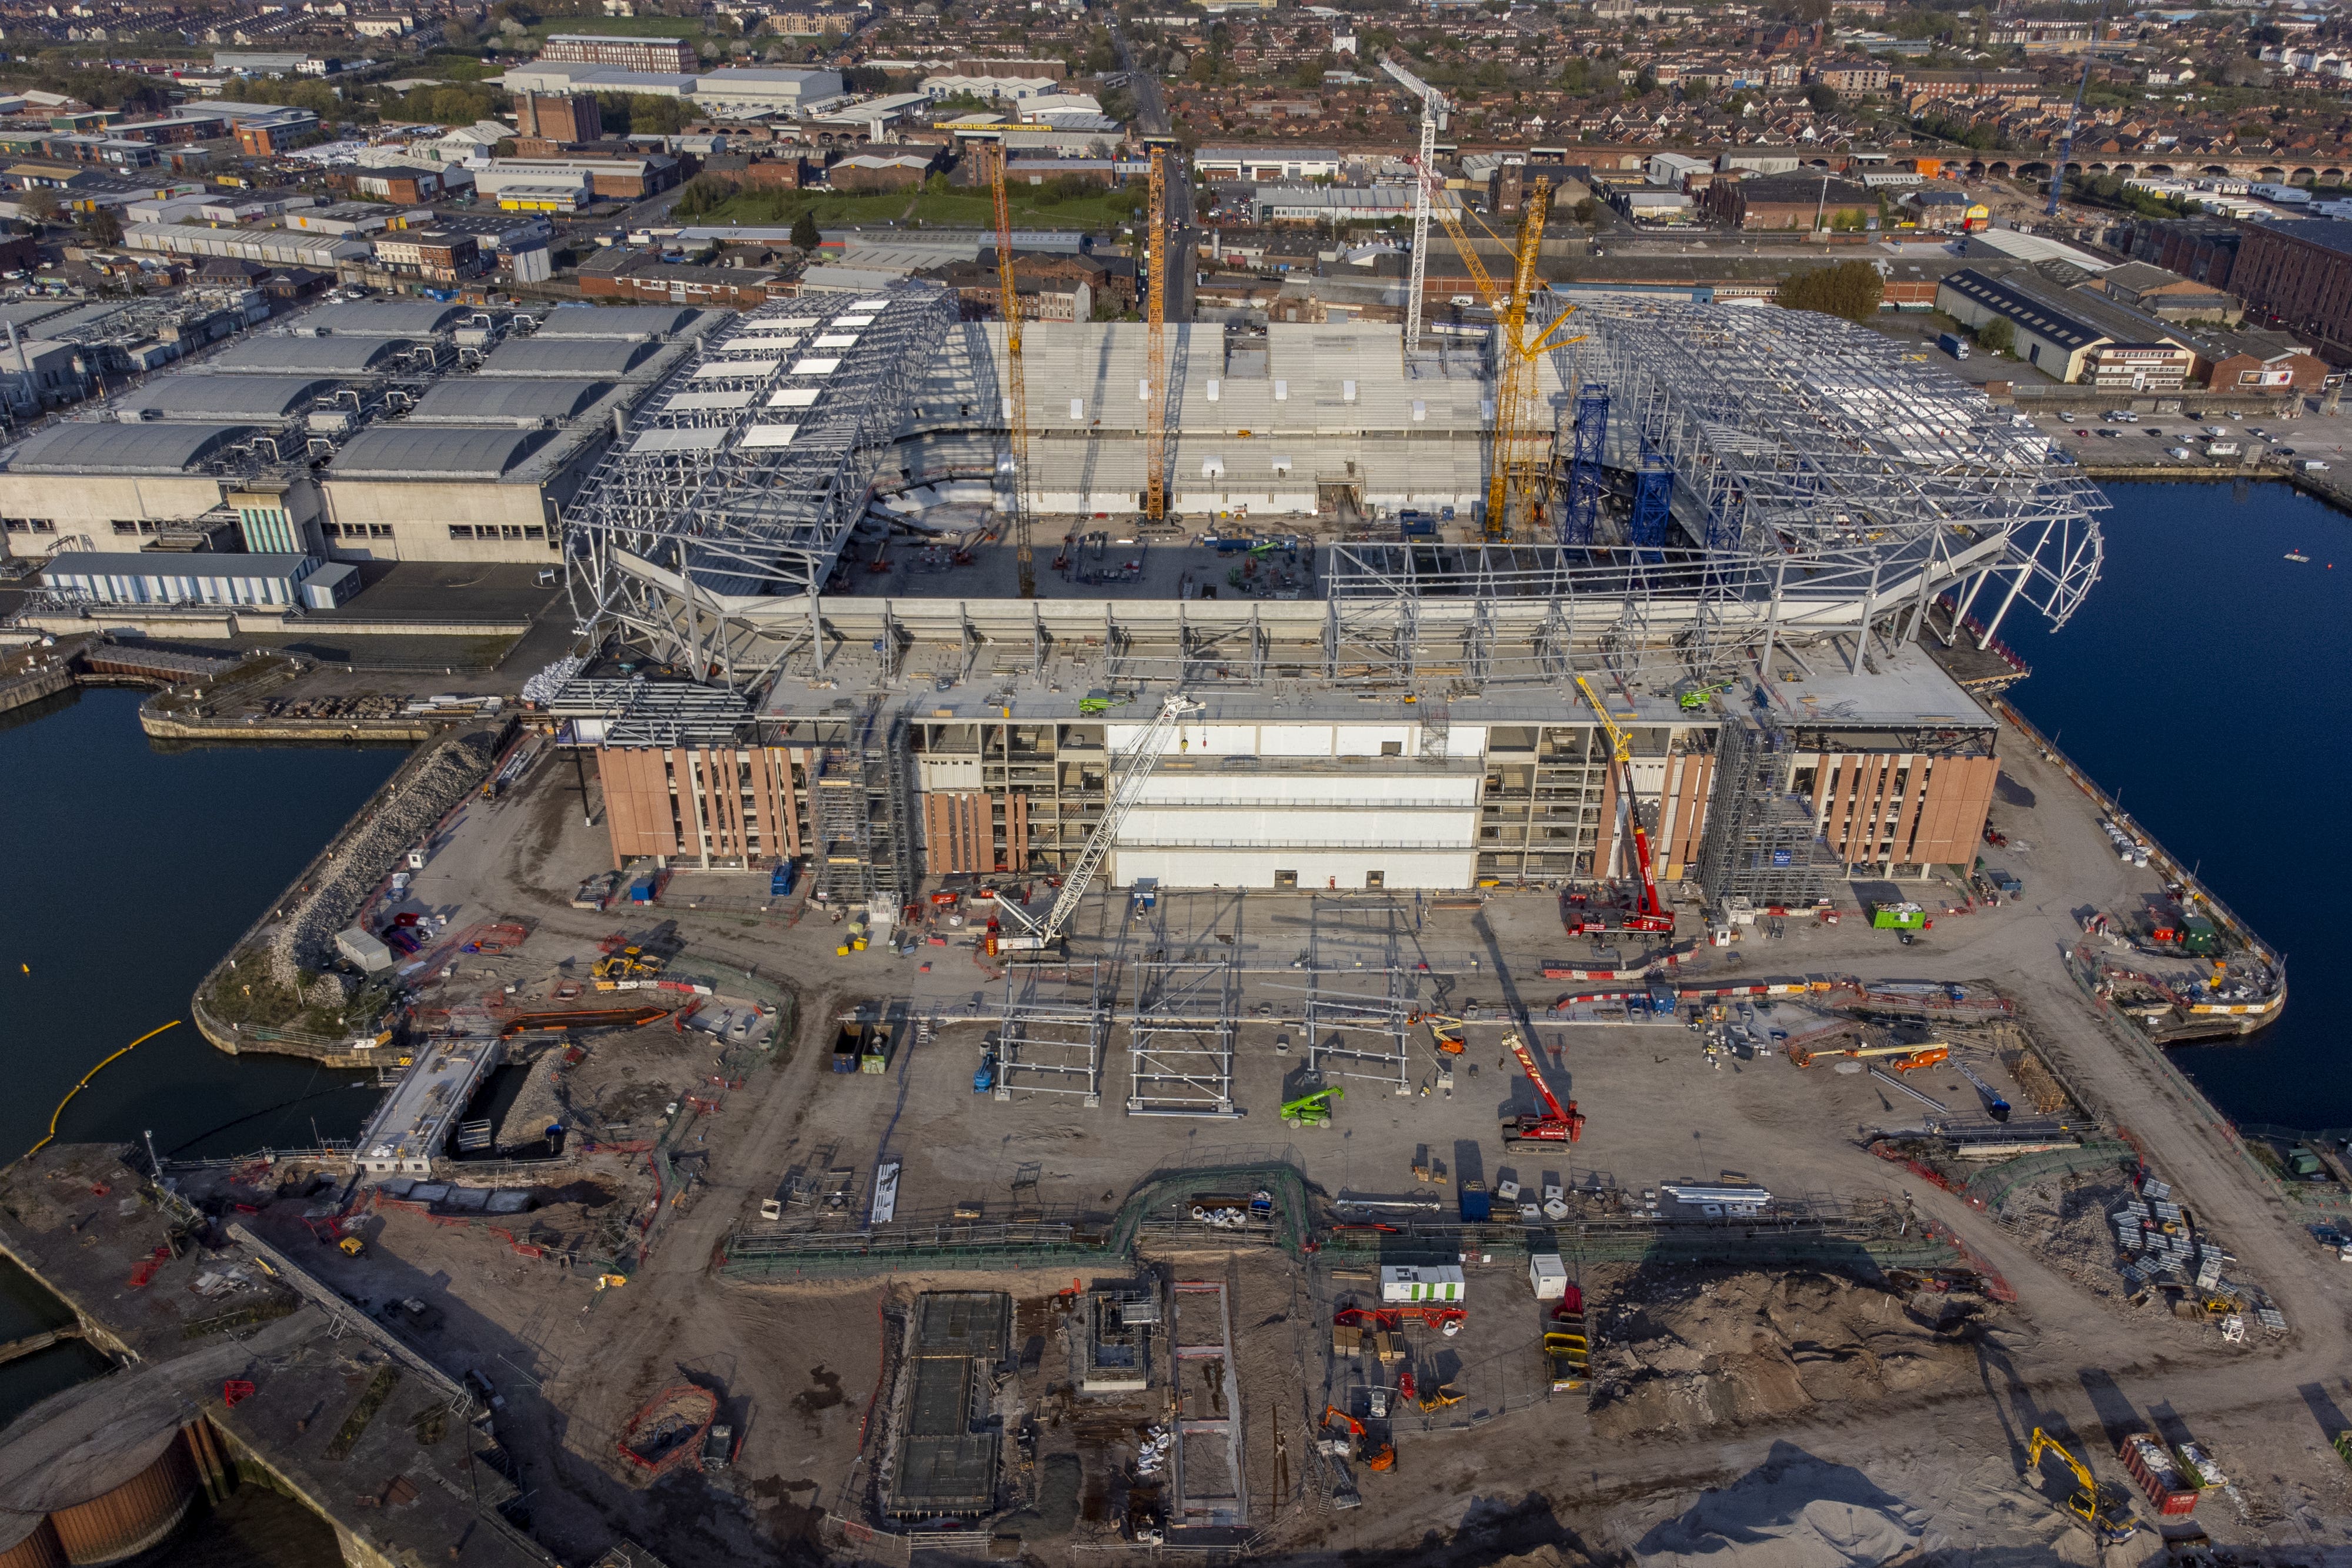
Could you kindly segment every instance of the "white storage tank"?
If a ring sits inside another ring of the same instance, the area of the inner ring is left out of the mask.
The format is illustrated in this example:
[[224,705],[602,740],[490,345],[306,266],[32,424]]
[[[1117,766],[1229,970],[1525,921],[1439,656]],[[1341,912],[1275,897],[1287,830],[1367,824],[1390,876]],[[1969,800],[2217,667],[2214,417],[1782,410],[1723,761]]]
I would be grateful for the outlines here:
[[1464,1299],[1465,1272],[1458,1266],[1383,1266],[1381,1270],[1381,1300],[1386,1303],[1459,1302]]
[[1529,1279],[1534,1296],[1538,1301],[1564,1300],[1568,1281],[1566,1270],[1559,1255],[1553,1253],[1538,1253],[1531,1256],[1529,1262]]

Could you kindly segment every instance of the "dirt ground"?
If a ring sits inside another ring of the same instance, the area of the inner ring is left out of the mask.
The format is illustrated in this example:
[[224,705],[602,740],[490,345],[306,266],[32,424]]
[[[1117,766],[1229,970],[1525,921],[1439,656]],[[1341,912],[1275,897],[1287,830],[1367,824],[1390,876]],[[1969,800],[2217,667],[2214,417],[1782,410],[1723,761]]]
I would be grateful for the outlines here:
[[[1089,901],[1072,950],[1127,1008],[1139,956],[1235,959],[1244,972],[1227,1120],[1128,1115],[1135,1072],[1122,1029],[1099,1063],[1097,1106],[1072,1095],[971,1091],[1007,983],[960,946],[841,956],[823,915],[716,873],[679,878],[656,909],[597,915],[568,906],[575,883],[606,863],[604,834],[568,764],[545,763],[501,802],[471,805],[417,877],[412,908],[467,925],[518,919],[530,936],[509,955],[464,957],[427,995],[448,1007],[549,998],[616,933],[661,941],[731,998],[797,1003],[797,1029],[730,1080],[716,1041],[667,1022],[583,1036],[581,1061],[545,1048],[509,1119],[519,1130],[556,1103],[602,1144],[534,1176],[556,1235],[656,1238],[621,1286],[519,1254],[487,1225],[371,1210],[366,1255],[318,1265],[370,1301],[415,1294],[443,1312],[426,1352],[499,1385],[499,1437],[520,1468],[535,1534],[570,1563],[628,1536],[676,1567],[783,1560],[814,1545],[826,1515],[866,1521],[889,1318],[923,1288],[1003,1290],[1015,1299],[1014,1365],[994,1406],[1009,1435],[1036,1422],[1034,1457],[1007,1437],[1003,1530],[1038,1563],[1091,1562],[1165,1479],[1134,1474],[1149,1429],[1169,1416],[1167,1372],[1143,1395],[1076,1395],[1058,1273],[962,1271],[749,1284],[713,1276],[721,1244],[793,1184],[844,1174],[836,1228],[858,1226],[880,1166],[899,1165],[898,1220],[1107,1215],[1149,1172],[1283,1161],[1325,1193],[1453,1207],[1464,1180],[1604,1186],[1618,1196],[1735,1174],[1796,1205],[1894,1205],[1956,1232],[2017,1296],[1997,1303],[1818,1267],[1769,1272],[1594,1264],[1582,1275],[1596,1342],[1594,1400],[1549,1395],[1539,1357],[1543,1320],[1518,1262],[1465,1262],[1471,1322],[1456,1338],[1410,1334],[1400,1370],[1463,1392],[1462,1404],[1392,1422],[1395,1469],[1349,1467],[1360,1508],[1315,1447],[1326,1404],[1360,1412],[1372,1369],[1332,1352],[1329,1314],[1370,1289],[1359,1263],[1248,1248],[1144,1256],[1159,1280],[1223,1280],[1231,1292],[1248,1521],[1262,1553],[1296,1561],[1649,1563],[2095,1562],[2096,1549],[2023,1474],[2032,1429],[2060,1432],[2105,1479],[2122,1480],[2112,1441],[2144,1426],[2203,1445],[2233,1482],[2197,1513],[2216,1540],[2279,1563],[2352,1560],[2352,1471],[2326,1445],[2351,1422],[2346,1276],[2190,1103],[2156,1054],[2102,1030],[2055,961],[2079,906],[2121,908],[2156,890],[2153,873],[2118,864],[2080,794],[2010,736],[2000,824],[2027,898],[1945,917],[1916,948],[1850,924],[1754,940],[1687,964],[1684,982],[1827,972],[1991,984],[2019,1001],[2021,1027],[2102,1123],[2135,1128],[2158,1168],[2284,1312],[2289,1332],[2224,1345],[2213,1327],[2123,1307],[2099,1248],[2108,1195],[2091,1182],[2019,1189],[2002,1223],[1864,1148],[1869,1134],[1916,1127],[1925,1107],[1871,1075],[1704,1051],[1684,1027],[1557,1023],[1542,962],[1592,959],[1591,944],[1564,938],[1549,895],[1497,890],[1479,912],[1439,913],[1408,896],[1176,895],[1140,925],[1113,898]],[[1474,1024],[1449,1096],[1419,1028],[1401,1077],[1349,1076],[1329,1128],[1284,1128],[1276,1111],[1303,1080],[1305,990],[1380,994],[1392,966],[1423,1009],[1528,1009],[1546,1079],[1591,1119],[1564,1158],[1510,1155],[1495,1137],[1497,1114],[1534,1108],[1491,1023]],[[731,1469],[640,1485],[614,1448],[631,1413],[681,1379],[711,1388],[741,1440]],[[838,1013],[863,1005],[897,1019],[888,1071],[835,1075],[827,1060]],[[688,1188],[660,1187],[636,1143],[667,1122]],[[1954,1038],[1964,1060],[2019,1100],[1990,1033]],[[1964,1114],[1976,1094],[1947,1066],[1906,1080]],[[2137,1563],[2161,1548],[2149,1527],[2106,1560]],[[943,1021],[918,1046],[914,1017]]]

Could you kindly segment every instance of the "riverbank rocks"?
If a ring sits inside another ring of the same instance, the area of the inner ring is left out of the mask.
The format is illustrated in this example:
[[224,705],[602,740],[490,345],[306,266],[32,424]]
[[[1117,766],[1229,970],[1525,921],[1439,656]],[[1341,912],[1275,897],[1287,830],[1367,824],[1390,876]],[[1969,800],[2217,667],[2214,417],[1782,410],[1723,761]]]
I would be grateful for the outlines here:
[[480,786],[495,761],[498,735],[492,730],[478,730],[451,735],[435,744],[430,755],[396,776],[391,793],[336,843],[306,893],[299,893],[268,937],[265,956],[270,979],[290,990],[302,991],[305,973],[324,969],[334,961],[333,936],[351,926],[367,895],[394,869],[403,852],[421,841],[450,809]]

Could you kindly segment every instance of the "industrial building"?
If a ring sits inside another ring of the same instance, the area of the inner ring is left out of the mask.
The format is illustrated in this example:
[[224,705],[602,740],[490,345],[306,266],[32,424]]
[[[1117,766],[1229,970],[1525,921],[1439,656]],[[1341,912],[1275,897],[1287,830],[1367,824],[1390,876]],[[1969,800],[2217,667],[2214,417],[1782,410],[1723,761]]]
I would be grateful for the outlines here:
[[534,318],[427,301],[320,306],[184,369],[154,377],[79,418],[37,431],[0,455],[0,515],[12,555],[186,547],[228,524],[244,550],[336,560],[556,561],[562,544],[562,512],[633,407],[690,355],[715,315],[670,306],[552,309]]
[[[1585,309],[1535,377],[1549,455],[1537,538],[1493,538],[1482,515],[1495,381],[1485,351],[1408,352],[1392,327],[1166,328],[1165,524],[1139,519],[1153,402],[1146,328],[1033,322],[1024,331],[1035,597],[1022,597],[1011,540],[1003,338],[922,284],[767,306],[712,333],[646,399],[569,511],[574,602],[610,655],[562,686],[549,707],[604,779],[614,859],[754,870],[804,855],[826,895],[894,908],[930,876],[1069,870],[1116,793],[1124,805],[1103,872],[1112,883],[1281,889],[1459,888],[1491,880],[1590,881],[1630,873],[1633,816],[1651,830],[1662,873],[1761,905],[1808,903],[1839,873],[1913,879],[1972,858],[1997,773],[1992,721],[1916,643],[1932,601],[1946,597],[1991,632],[2018,609],[2063,622],[2099,570],[2098,495],[1973,389],[1919,371],[1881,337],[1811,313],[1618,300]],[[1172,727],[1151,723],[1174,690],[1199,706]],[[1631,749],[1620,769],[1597,701]]]

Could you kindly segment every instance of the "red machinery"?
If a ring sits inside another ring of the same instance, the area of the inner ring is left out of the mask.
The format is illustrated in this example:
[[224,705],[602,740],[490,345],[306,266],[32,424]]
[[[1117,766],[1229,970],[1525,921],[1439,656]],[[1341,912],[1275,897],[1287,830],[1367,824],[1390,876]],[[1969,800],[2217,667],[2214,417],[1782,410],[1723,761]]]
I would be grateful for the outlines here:
[[1546,1110],[1540,1115],[1503,1118],[1501,1125],[1507,1150],[1536,1149],[1578,1142],[1586,1120],[1572,1099],[1563,1106],[1549,1086],[1535,1058],[1516,1031],[1507,1034],[1504,1043],[1516,1057],[1528,1080],[1532,1082]]
[[1580,675],[1576,682],[1611,739],[1617,773],[1617,808],[1630,830],[1641,882],[1641,892],[1635,912],[1620,919],[1617,929],[1669,935],[1675,930],[1675,917],[1663,907],[1654,879],[1648,841],[1636,803],[1636,790],[1631,765],[1632,752],[1630,737],[1621,729],[1587,681]]

